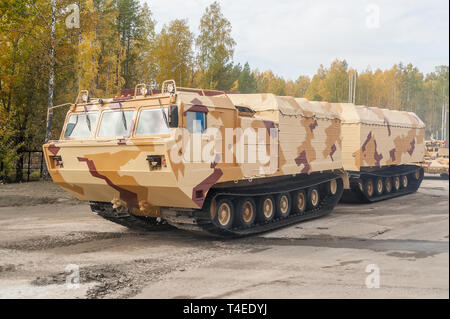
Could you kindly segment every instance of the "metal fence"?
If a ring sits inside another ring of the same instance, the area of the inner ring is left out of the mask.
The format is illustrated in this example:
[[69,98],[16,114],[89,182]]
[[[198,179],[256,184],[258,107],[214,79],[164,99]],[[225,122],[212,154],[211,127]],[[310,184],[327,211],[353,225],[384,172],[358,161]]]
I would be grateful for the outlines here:
[[39,150],[26,150],[19,153],[23,156],[20,156],[22,163],[22,169],[23,173],[26,173],[26,180],[24,177],[24,181],[29,182],[30,180],[30,175],[34,172],[39,172],[39,178],[42,178],[42,175],[44,163],[43,152]]

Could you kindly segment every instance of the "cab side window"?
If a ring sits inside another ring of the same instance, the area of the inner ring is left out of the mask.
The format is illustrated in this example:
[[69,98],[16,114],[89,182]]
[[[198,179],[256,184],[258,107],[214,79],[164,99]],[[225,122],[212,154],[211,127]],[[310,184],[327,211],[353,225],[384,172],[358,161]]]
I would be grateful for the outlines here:
[[206,113],[201,112],[197,112],[190,111],[186,112],[186,126],[187,130],[191,133],[203,133],[206,129]]

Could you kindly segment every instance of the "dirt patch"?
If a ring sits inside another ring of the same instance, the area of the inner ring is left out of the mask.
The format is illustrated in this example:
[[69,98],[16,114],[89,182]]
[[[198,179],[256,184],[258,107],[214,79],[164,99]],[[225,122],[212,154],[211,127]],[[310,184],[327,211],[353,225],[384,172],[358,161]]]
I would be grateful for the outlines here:
[[16,265],[12,264],[3,264],[5,265],[0,265],[0,274],[3,273],[9,272],[13,272],[17,270]]
[[339,267],[354,264],[358,264],[364,261],[365,260],[353,260],[349,261],[345,261],[341,262],[340,263],[336,265],[326,266],[320,267],[324,269]]
[[1,243],[0,248],[5,249],[27,251],[34,251],[50,249],[60,247],[69,246],[92,241],[97,240],[101,240],[117,238],[121,238],[129,236],[136,236],[136,233],[104,232],[71,232],[64,235],[56,236],[45,236],[28,239],[23,241],[6,243]]
[[4,207],[27,206],[33,206],[43,204],[53,204],[57,203],[74,204],[80,203],[81,202],[74,198],[68,198],[46,197],[47,196],[42,197],[38,197],[15,195],[2,195],[0,198],[0,207]]
[[[95,282],[99,283],[87,291],[87,298],[95,299],[102,298],[112,294],[116,294],[120,292],[121,296],[132,296],[139,292],[143,282],[147,282],[155,279],[163,274],[173,271],[173,267],[162,267],[160,260],[150,259],[138,259],[131,262],[122,264],[109,264],[81,267],[79,271],[80,277],[79,283],[83,284]],[[45,286],[55,284],[65,284],[68,273],[64,272],[59,272],[43,277],[38,277],[30,283],[36,286]]]
[[[170,273],[206,265],[214,261],[217,257],[221,257],[228,254],[233,254],[238,251],[232,249],[219,251],[196,249],[189,249],[182,254],[160,258],[151,258],[135,259],[131,261],[119,264],[105,264],[82,267],[79,268],[80,279],[79,283],[83,284],[95,282],[94,286],[88,289],[86,297],[91,299],[106,298],[129,298],[136,295],[150,282],[155,282],[161,280],[166,275]],[[65,284],[68,273],[64,272],[58,272],[44,276],[39,276],[30,283],[35,286],[60,285]]]
[[431,252],[419,251],[421,252],[393,252],[387,253],[388,256],[397,257],[405,260],[409,260],[414,261],[418,258],[426,258],[432,256],[434,256],[435,255]]
[[43,204],[63,203],[66,204],[77,204],[82,203],[67,192],[52,182],[44,181],[38,182],[21,183],[9,184],[0,184],[0,207],[31,206]]

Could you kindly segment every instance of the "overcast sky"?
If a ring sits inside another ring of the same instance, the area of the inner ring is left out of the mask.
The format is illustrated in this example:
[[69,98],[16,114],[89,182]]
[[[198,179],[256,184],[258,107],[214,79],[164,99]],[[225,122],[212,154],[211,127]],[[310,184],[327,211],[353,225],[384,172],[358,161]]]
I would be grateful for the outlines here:
[[[448,66],[449,54],[449,0],[374,1],[356,0],[220,0],[222,11],[232,24],[232,35],[237,43],[235,50],[234,61],[243,64],[248,61],[251,67],[261,70],[270,69],[287,79],[295,79],[300,75],[314,75],[320,64],[327,66],[336,58],[346,59],[350,66],[362,71],[368,67],[386,69],[399,62],[412,63],[425,73],[433,71],[435,66],[444,64]],[[176,18],[187,18],[193,32],[198,35],[199,21],[205,9],[213,0],[140,0],[147,2],[157,23],[157,31],[161,29],[162,25]]]

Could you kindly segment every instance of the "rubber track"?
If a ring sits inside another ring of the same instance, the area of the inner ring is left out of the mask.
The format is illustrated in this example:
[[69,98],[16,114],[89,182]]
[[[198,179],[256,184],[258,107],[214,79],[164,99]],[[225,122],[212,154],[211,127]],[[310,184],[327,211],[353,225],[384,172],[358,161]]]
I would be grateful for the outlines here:
[[[423,168],[412,165],[406,165],[401,167],[389,168],[375,172],[360,172],[359,176],[355,175],[350,177],[350,190],[345,190],[341,200],[342,202],[363,203],[371,203],[409,194],[416,192],[420,186],[424,176]],[[374,195],[371,197],[367,197],[365,193],[359,188],[359,183],[364,181],[364,179],[370,176],[375,183],[376,178],[381,177],[389,177],[393,178],[397,176],[408,175],[414,174],[418,168],[421,172],[420,177],[417,181],[414,177],[408,179],[408,187],[399,189],[399,190],[388,194],[384,193],[381,195]]]
[[324,216],[330,213],[341,198],[343,191],[343,183],[341,178],[335,175],[331,177],[323,177],[323,175],[315,178],[306,185],[298,187],[293,187],[289,184],[278,191],[269,191],[261,193],[256,191],[242,192],[237,193],[236,190],[222,191],[215,193],[212,199],[222,196],[233,196],[240,197],[255,196],[272,195],[284,192],[300,190],[304,190],[310,187],[324,184],[333,179],[338,180],[338,191],[334,196],[328,195],[321,198],[321,203],[316,209],[302,212],[303,213],[292,213],[286,218],[276,218],[269,222],[254,225],[249,228],[234,228],[227,230],[219,228],[213,224],[210,218],[209,212],[199,211],[194,216],[195,224],[185,224],[168,220],[170,224],[180,229],[198,232],[206,235],[218,237],[239,237],[252,235],[273,230],[300,222]]
[[164,220],[160,218],[150,217],[137,216],[132,214],[127,211],[119,212],[112,208],[112,203],[98,202],[90,202],[92,212],[101,217],[107,220],[121,225],[131,229],[148,231],[165,230],[172,227]]

